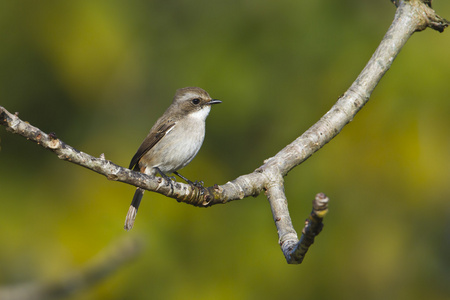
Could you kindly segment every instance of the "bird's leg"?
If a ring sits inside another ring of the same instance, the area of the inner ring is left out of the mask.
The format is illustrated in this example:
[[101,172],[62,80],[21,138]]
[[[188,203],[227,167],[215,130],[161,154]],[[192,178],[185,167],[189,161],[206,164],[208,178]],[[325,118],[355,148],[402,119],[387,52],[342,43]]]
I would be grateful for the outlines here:
[[183,176],[179,173],[175,171],[173,173],[182,179],[186,182],[191,185],[195,184],[194,183],[185,177]]
[[203,181],[197,181],[193,182],[188,179],[187,178],[183,176],[179,173],[175,171],[176,172],[172,172],[176,175],[182,179],[189,184],[199,188],[204,188],[203,185],[204,184]]
[[206,194],[207,192],[206,188],[203,185],[203,181],[197,181],[193,182],[183,176],[177,172],[173,172],[173,173],[181,178],[185,181],[190,185],[193,187],[197,188],[200,192],[199,196],[202,196]]
[[154,168],[159,174],[159,175],[167,181],[167,185],[172,185],[172,190],[173,188],[173,182],[175,182],[175,177],[170,177],[163,173],[158,167],[154,167]]

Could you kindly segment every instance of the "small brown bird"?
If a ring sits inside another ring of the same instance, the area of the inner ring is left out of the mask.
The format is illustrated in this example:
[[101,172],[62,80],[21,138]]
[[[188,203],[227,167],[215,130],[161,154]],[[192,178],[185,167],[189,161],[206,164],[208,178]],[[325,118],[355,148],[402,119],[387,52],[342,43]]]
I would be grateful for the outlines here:
[[[177,171],[189,164],[201,148],[205,134],[205,121],[211,109],[211,105],[221,103],[221,101],[216,99],[212,99],[206,91],[197,87],[187,87],[177,90],[172,103],[151,129],[149,133],[131,160],[129,168],[150,175],[160,175],[168,179],[167,174],[174,173],[191,184],[193,183],[180,175]],[[124,229],[128,230],[132,229],[141,200],[145,190],[137,187],[125,221]]]

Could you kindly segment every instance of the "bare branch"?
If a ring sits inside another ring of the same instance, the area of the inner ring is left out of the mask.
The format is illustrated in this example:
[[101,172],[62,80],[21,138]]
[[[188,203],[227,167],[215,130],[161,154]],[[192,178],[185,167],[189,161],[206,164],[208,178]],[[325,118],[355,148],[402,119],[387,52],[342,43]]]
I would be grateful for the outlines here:
[[0,106],[0,124],[4,125],[10,131],[21,135],[56,153],[60,158],[82,166],[101,174],[112,180],[120,181],[174,198],[178,201],[197,206],[204,207],[258,195],[261,191],[266,190],[280,237],[280,245],[289,263],[297,263],[302,260],[288,258],[292,255],[292,246],[301,245],[302,250],[294,250],[295,256],[302,257],[306,252],[302,247],[307,244],[298,241],[289,216],[282,178],[287,175],[289,171],[303,162],[337,135],[354,117],[358,112],[368,101],[371,94],[383,76],[389,69],[402,48],[414,32],[423,30],[429,27],[442,32],[448,25],[448,21],[438,16],[431,7],[431,1],[405,0],[403,1],[393,1],[398,7],[392,24],[368,63],[348,90],[338,99],[336,103],[320,120],[294,141],[279,152],[273,157],[266,160],[263,165],[250,174],[243,175],[223,185],[216,185],[206,188],[201,188],[181,183],[170,184],[162,178],[149,176],[129,170],[114,164],[103,157],[97,158],[81,152],[57,139],[54,135],[48,135],[37,128],[19,119],[17,115],[13,115]]
[[293,250],[298,243],[299,242],[297,234],[294,228],[289,214],[288,207],[288,203],[287,199],[285,195],[284,188],[281,176],[277,179],[271,180],[271,184],[267,187],[266,195],[270,203],[273,216],[275,224],[276,225],[279,238],[279,244],[286,259],[288,263],[296,263],[291,259],[291,254]]
[[117,270],[141,253],[142,247],[142,242],[135,238],[125,238],[119,240],[112,244],[101,252],[90,262],[80,270],[68,275],[49,282],[34,282],[16,285],[17,286],[6,286],[0,287],[0,299],[5,300],[30,300],[53,299],[59,299],[66,297],[84,289],[88,288],[111,275]]
[[285,195],[281,179],[279,179],[277,184],[269,186],[266,193],[270,203],[279,238],[279,243],[286,260],[290,264],[300,264],[303,260],[309,248],[314,242],[315,237],[320,233],[323,227],[323,218],[328,211],[328,205],[329,199],[325,194],[321,193],[317,194],[313,202],[313,208],[311,213],[305,222],[305,226],[302,231],[302,235],[300,241],[292,224],[288,209],[288,202]]
[[416,12],[418,17],[422,14],[422,20],[423,22],[421,27],[416,29],[418,31],[424,30],[428,27],[440,32],[443,32],[445,28],[449,26],[450,22],[447,20],[437,15],[435,11],[432,8],[432,0],[390,0],[396,7],[403,5],[409,5],[416,8]]
[[318,193],[313,202],[313,209],[310,215],[305,222],[305,226],[302,231],[302,235],[299,242],[293,250],[290,257],[292,262],[288,261],[290,263],[298,263],[298,264],[302,262],[309,248],[314,242],[315,237],[320,233],[323,227],[323,218],[328,211],[328,204],[329,200],[327,196],[322,193]]
[[110,180],[115,180],[160,193],[186,203],[198,206],[209,206],[258,195],[268,184],[273,176],[263,174],[268,172],[285,176],[288,172],[311,156],[315,152],[321,148],[339,133],[345,125],[349,123],[360,109],[367,103],[373,90],[391,65],[403,46],[414,32],[423,26],[424,16],[417,11],[417,7],[410,4],[410,1],[402,1],[398,9],[392,24],[379,46],[366,66],[352,85],[338,100],[336,104],[315,124],[293,142],[280,151],[252,173],[241,176],[232,181],[220,186],[216,185],[202,190],[187,184],[178,183],[172,187],[162,178],[149,176],[123,168],[102,157],[97,158],[82,152],[68,145],[56,138],[54,134],[47,134],[28,123],[23,121],[0,106],[0,124],[4,125],[9,131],[23,136],[56,153],[60,159],[66,160],[102,174]]
[[205,202],[204,195],[204,191],[187,184],[180,183],[176,183],[173,190],[169,183],[163,178],[150,176],[121,167],[106,159],[103,154],[98,158],[80,151],[58,139],[54,133],[48,134],[20,119],[17,114],[12,114],[4,108],[0,106],[0,124],[6,127],[8,131],[22,136],[55,153],[59,158],[84,167],[105,176],[110,180],[118,181],[141,187],[148,190],[154,191],[187,203],[198,206],[205,206],[209,204]]

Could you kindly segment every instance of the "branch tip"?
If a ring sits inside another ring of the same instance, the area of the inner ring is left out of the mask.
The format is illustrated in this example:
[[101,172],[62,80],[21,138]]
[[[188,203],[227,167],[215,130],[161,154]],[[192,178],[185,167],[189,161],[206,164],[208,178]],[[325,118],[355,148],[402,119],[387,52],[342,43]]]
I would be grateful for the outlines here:
[[289,253],[286,257],[289,264],[301,264],[309,248],[314,242],[316,236],[322,231],[323,225],[322,221],[324,217],[328,210],[328,206],[329,198],[323,193],[318,193],[313,202],[313,208],[309,216],[305,221],[305,225],[302,231],[302,235],[299,241],[291,247]]
[[320,193],[318,194],[317,194],[313,202],[313,212],[318,218],[322,218],[327,214],[328,210],[328,205],[329,199],[324,193]]

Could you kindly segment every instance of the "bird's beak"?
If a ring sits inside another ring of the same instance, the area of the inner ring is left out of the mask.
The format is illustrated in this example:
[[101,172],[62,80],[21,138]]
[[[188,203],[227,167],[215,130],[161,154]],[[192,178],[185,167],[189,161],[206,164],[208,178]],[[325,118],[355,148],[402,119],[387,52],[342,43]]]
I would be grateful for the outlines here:
[[210,100],[207,104],[211,105],[216,104],[222,103],[222,101],[215,99],[211,99],[213,100]]

